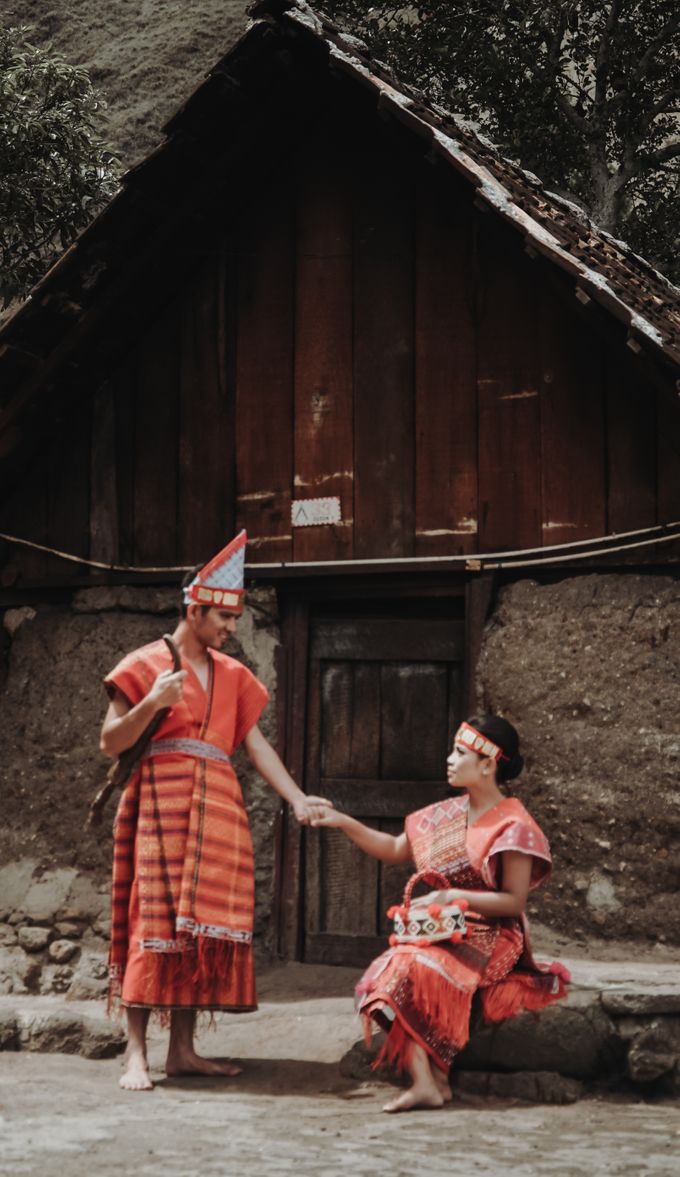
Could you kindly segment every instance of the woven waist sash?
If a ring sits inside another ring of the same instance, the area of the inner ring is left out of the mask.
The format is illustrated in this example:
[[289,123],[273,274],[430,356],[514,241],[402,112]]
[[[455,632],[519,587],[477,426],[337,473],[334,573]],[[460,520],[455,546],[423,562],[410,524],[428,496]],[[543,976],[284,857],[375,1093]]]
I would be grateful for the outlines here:
[[152,758],[157,756],[170,754],[195,757],[199,759],[203,759],[225,763],[231,763],[231,758],[226,752],[214,745],[198,739],[184,738],[168,738],[154,741],[153,740],[145,754],[145,758]]

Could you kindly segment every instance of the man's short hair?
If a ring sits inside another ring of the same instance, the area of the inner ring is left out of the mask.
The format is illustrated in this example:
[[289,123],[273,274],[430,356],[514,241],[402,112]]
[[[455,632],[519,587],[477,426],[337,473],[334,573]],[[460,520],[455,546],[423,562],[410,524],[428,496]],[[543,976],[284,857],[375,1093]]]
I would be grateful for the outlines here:
[[[184,595],[183,590],[190,585],[202,568],[203,564],[198,564],[185,574],[181,582],[181,593],[179,607],[181,619],[186,619],[188,606],[184,599]],[[210,606],[202,605],[200,608],[204,616]]]

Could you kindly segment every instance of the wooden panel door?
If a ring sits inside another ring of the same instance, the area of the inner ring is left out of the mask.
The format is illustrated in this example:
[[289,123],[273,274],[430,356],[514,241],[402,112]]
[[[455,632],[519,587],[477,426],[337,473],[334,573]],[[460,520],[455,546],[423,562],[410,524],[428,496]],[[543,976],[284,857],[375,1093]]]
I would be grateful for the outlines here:
[[[307,713],[306,791],[328,797],[338,808],[383,831],[400,833],[406,814],[446,794],[445,762],[451,733],[461,714],[464,634],[462,620],[451,615],[456,606],[432,610],[432,602],[417,615],[402,607],[402,615],[317,615],[311,621]],[[400,897],[410,867],[391,867],[365,855],[337,830],[307,830],[304,837],[304,959],[308,962],[363,965],[384,948],[389,929],[385,910]]]

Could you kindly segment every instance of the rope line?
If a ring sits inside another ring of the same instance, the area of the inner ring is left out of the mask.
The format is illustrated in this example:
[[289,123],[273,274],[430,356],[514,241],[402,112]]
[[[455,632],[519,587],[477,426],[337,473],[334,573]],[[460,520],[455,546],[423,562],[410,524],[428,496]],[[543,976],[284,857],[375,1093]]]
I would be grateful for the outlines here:
[[[504,552],[495,552],[464,555],[396,558],[399,564],[444,563],[460,563],[467,571],[495,570],[506,568],[527,568],[559,563],[574,559],[611,554],[680,540],[680,521],[668,524],[558,545]],[[141,566],[103,562],[75,555],[37,542],[0,532],[0,540],[38,551],[74,563],[108,572],[143,574],[184,573],[196,565]],[[314,561],[295,563],[291,561],[246,565],[246,567],[260,572],[287,567],[320,568],[337,565],[338,561]],[[382,558],[342,562],[370,567],[393,564],[396,560]],[[539,553],[538,559],[519,559]],[[622,539],[630,542],[613,543]],[[551,556],[543,553],[559,553]]]

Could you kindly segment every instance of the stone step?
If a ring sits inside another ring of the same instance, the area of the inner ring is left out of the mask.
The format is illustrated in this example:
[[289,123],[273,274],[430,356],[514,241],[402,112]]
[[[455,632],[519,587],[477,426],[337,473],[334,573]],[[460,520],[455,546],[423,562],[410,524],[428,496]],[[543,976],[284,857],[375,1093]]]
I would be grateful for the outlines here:
[[100,1002],[67,1002],[57,997],[31,996],[0,996],[0,1050],[23,1050],[54,1053],[79,1054],[87,1058],[96,1059],[111,1058],[125,1049],[125,1035],[121,1025],[107,1017]]

